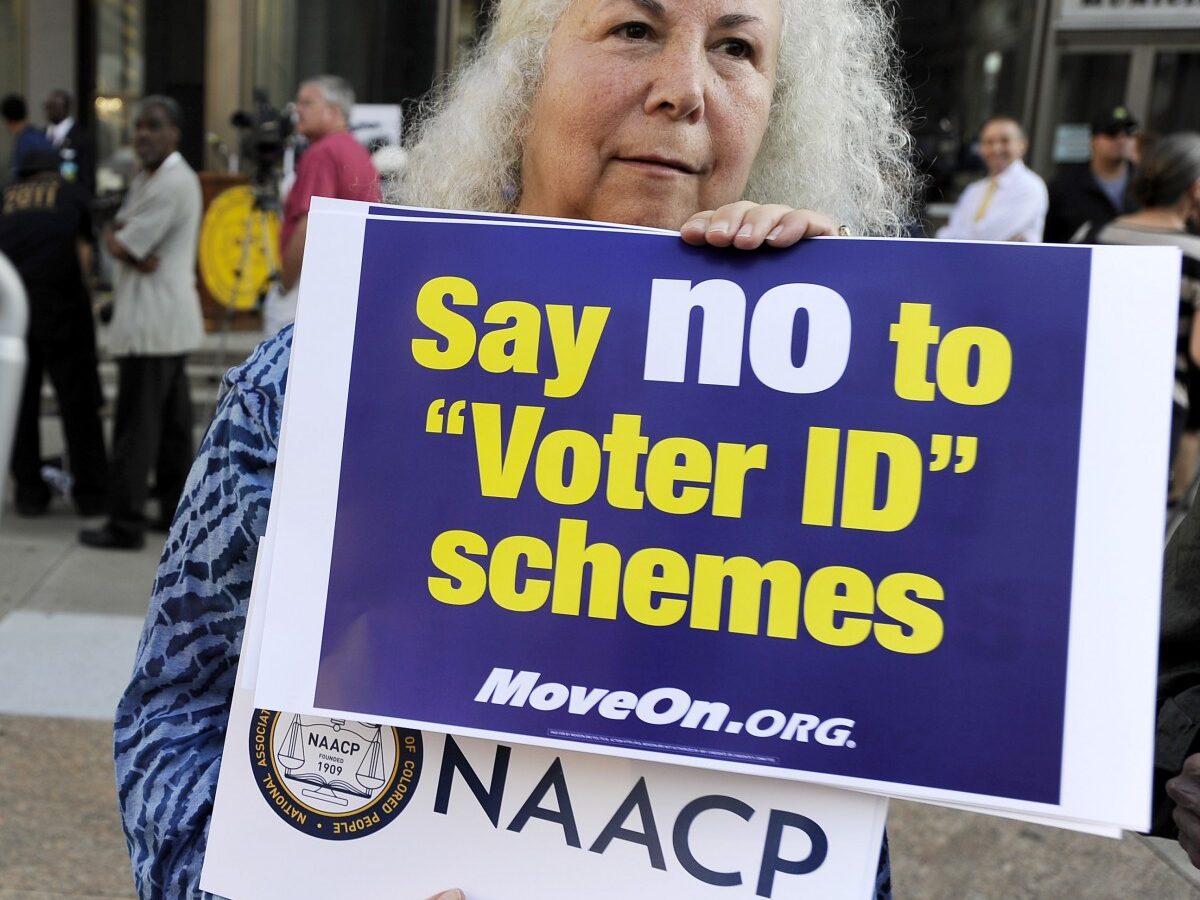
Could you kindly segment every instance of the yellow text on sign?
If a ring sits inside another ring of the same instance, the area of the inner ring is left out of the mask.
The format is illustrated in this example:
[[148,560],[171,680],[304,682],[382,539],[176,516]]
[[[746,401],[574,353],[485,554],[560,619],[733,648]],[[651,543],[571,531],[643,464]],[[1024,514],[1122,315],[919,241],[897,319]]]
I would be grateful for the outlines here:
[[482,370],[492,373],[539,374],[539,351],[545,324],[557,373],[544,379],[544,396],[562,399],[576,395],[585,383],[611,310],[607,307],[583,306],[577,323],[573,306],[550,303],[543,308],[523,300],[502,300],[490,305],[483,315],[484,324],[495,326],[480,337],[472,321],[452,308],[479,306],[478,290],[470,280],[455,276],[441,276],[424,283],[415,302],[418,320],[438,337],[412,339],[411,349],[414,360],[425,368],[444,371],[462,368],[476,358]]

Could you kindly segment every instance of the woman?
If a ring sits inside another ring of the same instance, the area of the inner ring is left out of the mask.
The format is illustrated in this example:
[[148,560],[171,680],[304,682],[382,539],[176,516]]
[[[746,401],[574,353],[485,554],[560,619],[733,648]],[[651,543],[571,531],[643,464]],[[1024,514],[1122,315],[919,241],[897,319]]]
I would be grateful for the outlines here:
[[[494,25],[474,61],[430,110],[411,147],[410,166],[390,199],[422,205],[606,220],[677,228],[688,243],[752,250],[764,244],[782,248],[842,224],[859,233],[898,234],[907,214],[913,179],[907,158],[908,136],[899,123],[889,22],[873,0],[500,0]],[[115,736],[118,791],[136,879],[143,897],[195,896],[258,542],[266,528],[292,331],[287,328],[226,377],[226,391],[191,475],[164,552],[131,683],[118,709]],[[886,896],[887,866],[881,863],[881,892]]]
[[1183,252],[1176,373],[1176,402],[1172,446],[1172,466],[1169,502],[1174,506],[1183,501],[1195,476],[1200,447],[1200,331],[1194,309],[1200,298],[1200,237],[1186,229],[1189,219],[1200,219],[1200,134],[1180,133],[1157,140],[1146,152],[1134,176],[1132,191],[1142,208],[1137,212],[1123,216],[1099,228],[1081,228],[1081,242],[1120,245],[1163,245],[1179,247]]

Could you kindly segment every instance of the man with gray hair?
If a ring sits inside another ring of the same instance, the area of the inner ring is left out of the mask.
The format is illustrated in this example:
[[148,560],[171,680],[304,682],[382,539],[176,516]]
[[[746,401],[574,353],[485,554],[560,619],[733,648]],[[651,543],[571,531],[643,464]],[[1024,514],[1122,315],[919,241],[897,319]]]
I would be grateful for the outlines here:
[[297,132],[312,142],[297,164],[295,181],[285,201],[280,236],[281,277],[279,286],[268,294],[264,308],[264,334],[269,337],[294,319],[298,284],[305,242],[307,219],[312,197],[317,196],[373,202],[380,201],[379,177],[365,148],[356,142],[349,132],[349,117],[354,104],[354,91],[346,80],[337,76],[321,75],[301,83],[295,102]]

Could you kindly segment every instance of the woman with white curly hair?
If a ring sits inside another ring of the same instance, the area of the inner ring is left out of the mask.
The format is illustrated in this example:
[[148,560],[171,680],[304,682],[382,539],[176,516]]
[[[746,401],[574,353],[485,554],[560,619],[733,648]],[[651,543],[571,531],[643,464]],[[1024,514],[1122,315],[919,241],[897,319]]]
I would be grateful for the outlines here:
[[[492,27],[473,60],[428,109],[410,149],[409,166],[388,199],[415,205],[578,218],[679,229],[685,242],[746,250],[787,247],[804,237],[832,233],[838,224],[861,234],[898,235],[907,219],[914,178],[908,164],[908,136],[900,125],[890,23],[878,0],[500,0]],[[226,376],[224,394],[189,478],[162,557],[132,679],[116,713],[115,748],[119,800],[138,889],[143,898],[196,897],[256,555],[270,503],[292,332],[287,327]],[[877,897],[890,895],[886,850],[881,859]]]
[[[876,0],[793,0],[735,3],[686,3],[652,0],[589,2],[562,0],[505,0],[473,60],[427,108],[407,160],[405,177],[391,189],[391,201],[444,208],[554,215],[679,228],[690,213],[738,201],[820,210],[856,234],[899,235],[909,221],[914,179],[909,160],[910,138],[899,118],[900,100],[890,19]],[[674,196],[674,206],[656,203],[659,194],[639,195],[648,182],[621,168],[620,154],[681,154],[682,177],[659,178]],[[773,214],[758,212],[756,223]]]

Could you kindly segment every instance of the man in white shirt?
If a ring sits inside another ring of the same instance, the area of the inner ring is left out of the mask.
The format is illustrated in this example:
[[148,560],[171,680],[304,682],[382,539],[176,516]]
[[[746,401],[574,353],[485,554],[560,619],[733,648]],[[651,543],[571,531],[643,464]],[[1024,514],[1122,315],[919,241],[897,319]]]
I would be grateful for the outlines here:
[[1041,242],[1048,205],[1048,191],[1042,179],[1023,163],[1028,144],[1021,125],[1011,117],[997,116],[986,121],[981,129],[980,153],[988,170],[988,177],[969,185],[960,196],[947,225],[938,230],[936,237],[977,240]]
[[133,549],[143,546],[149,472],[154,468],[159,522],[169,522],[175,512],[193,456],[191,403],[185,366],[186,354],[200,346],[204,332],[195,277],[197,239],[201,215],[201,190],[198,177],[177,150],[182,120],[181,108],[170,97],[152,96],[142,100],[134,121],[133,145],[143,169],[134,178],[113,224],[104,234],[105,243],[117,263],[114,273],[114,314],[109,330],[109,351],[117,360],[119,377],[111,462],[107,521],[102,528],[82,530],[80,540],[89,547]]

